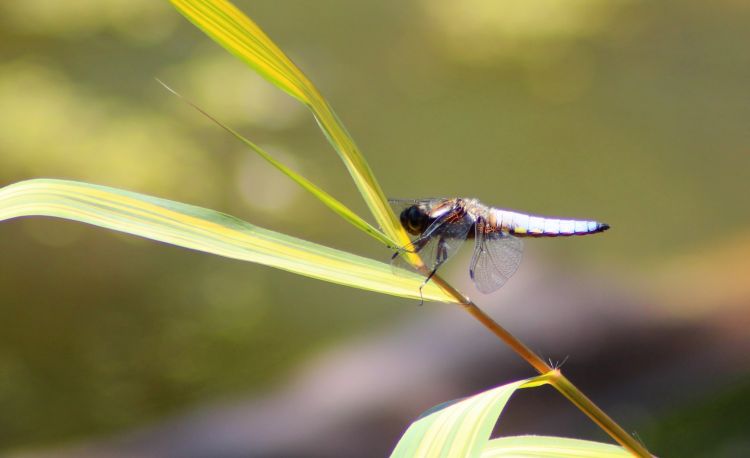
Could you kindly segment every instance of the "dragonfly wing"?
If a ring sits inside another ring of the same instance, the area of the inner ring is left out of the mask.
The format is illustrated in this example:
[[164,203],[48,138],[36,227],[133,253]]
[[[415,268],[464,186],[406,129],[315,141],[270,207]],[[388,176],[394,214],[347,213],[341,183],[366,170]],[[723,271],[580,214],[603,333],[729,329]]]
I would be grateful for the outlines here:
[[433,204],[441,201],[445,199],[441,198],[436,198],[414,199],[405,199],[389,198],[388,200],[389,204],[393,207],[394,211],[400,211],[408,207],[415,205],[421,205],[429,207]]
[[436,235],[433,237],[429,237],[419,238],[408,245],[404,246],[400,251],[395,253],[391,263],[392,271],[398,275],[403,275],[403,271],[415,271],[414,267],[408,262],[405,252],[417,253],[430,271],[440,264],[440,249],[444,251],[444,260],[457,250],[461,242],[456,240],[449,240],[445,239],[441,245],[440,236]]
[[443,197],[430,197],[432,198],[412,199],[388,198],[388,202],[392,205],[396,206],[403,205],[408,205],[421,204],[428,203],[437,202],[447,199]]
[[[468,215],[455,211],[451,211],[442,215],[429,225],[424,232],[408,245],[402,248],[405,251],[417,253],[429,269],[434,269],[456,253],[467,237],[469,231],[474,223]],[[394,267],[406,267],[408,264],[402,255],[395,257],[392,263]]]
[[451,200],[446,198],[425,198],[423,199],[388,199],[388,201],[396,215],[400,215],[403,210],[413,206],[417,206],[429,212],[430,211],[437,206],[446,204],[444,202]]
[[470,267],[470,275],[479,291],[486,294],[493,292],[503,286],[506,282],[517,270],[521,262],[523,246],[520,239],[501,231],[490,231],[482,220],[476,224],[475,247]]

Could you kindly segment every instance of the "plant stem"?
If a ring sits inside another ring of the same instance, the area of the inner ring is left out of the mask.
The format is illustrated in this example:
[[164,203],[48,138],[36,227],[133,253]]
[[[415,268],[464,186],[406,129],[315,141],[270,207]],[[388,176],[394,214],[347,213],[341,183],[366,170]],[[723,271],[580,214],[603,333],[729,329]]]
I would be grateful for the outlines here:
[[634,455],[639,457],[648,458],[653,457],[644,446],[629,434],[574,385],[557,369],[553,368],[508,331],[500,325],[469,299],[454,288],[439,276],[435,275],[432,280],[448,293],[458,300],[463,309],[470,314],[504,342],[536,370],[541,374],[553,373],[549,383],[623,447]]

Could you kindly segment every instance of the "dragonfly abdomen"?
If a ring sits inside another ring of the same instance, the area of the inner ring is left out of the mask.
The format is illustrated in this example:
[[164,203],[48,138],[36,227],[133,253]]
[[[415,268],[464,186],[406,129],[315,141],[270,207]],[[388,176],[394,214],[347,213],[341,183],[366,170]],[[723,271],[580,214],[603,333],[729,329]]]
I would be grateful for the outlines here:
[[513,235],[523,237],[548,237],[565,236],[584,235],[602,232],[609,229],[609,225],[595,221],[548,218],[542,217],[532,216],[520,213],[500,210],[495,210],[495,217],[501,224],[502,229]]

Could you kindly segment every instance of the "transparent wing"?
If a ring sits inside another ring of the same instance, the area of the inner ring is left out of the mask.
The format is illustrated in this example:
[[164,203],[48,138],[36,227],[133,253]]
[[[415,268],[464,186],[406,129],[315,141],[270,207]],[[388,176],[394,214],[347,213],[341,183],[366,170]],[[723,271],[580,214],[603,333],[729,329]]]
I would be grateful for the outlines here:
[[389,198],[388,201],[396,213],[397,215],[403,210],[414,205],[427,206],[425,207],[430,208],[435,204],[446,199],[443,198],[435,198],[413,199],[401,199]]
[[[408,245],[402,248],[403,251],[414,252],[418,253],[427,267],[432,270],[436,268],[457,252],[461,245],[466,239],[469,231],[474,222],[466,215],[462,215],[452,210],[443,215],[427,227],[424,232]],[[402,255],[394,256],[392,264],[394,268],[411,268]]]
[[486,294],[493,292],[503,286],[506,282],[517,270],[521,262],[523,246],[521,239],[500,231],[490,231],[483,221],[479,221],[476,226],[476,237],[474,253],[471,261],[470,270],[471,277],[479,291]]
[[[461,245],[462,241],[457,239],[444,239],[436,235],[436,236],[424,239],[424,243],[412,243],[402,249],[417,252],[429,270],[433,270],[455,253]],[[415,270],[408,262],[402,252],[399,252],[391,263],[394,273],[399,274],[400,272],[396,269]]]
[[414,199],[388,198],[389,203],[395,206],[402,205],[410,205],[433,202],[443,200],[444,198],[433,197],[433,198]]

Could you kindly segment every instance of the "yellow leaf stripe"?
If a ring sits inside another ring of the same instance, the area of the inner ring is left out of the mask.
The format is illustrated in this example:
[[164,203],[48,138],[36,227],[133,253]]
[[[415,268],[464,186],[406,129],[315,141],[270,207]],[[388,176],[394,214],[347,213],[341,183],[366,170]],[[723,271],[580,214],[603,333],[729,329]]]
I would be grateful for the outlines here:
[[227,0],[170,0],[177,10],[219,44],[246,63],[263,77],[306,105],[312,112],[321,129],[341,158],[374,217],[393,246],[404,246],[409,243],[408,236],[401,228],[369,166],[343,125],[327,102],[311,82],[254,22]]
[[[419,287],[424,278],[410,271],[395,275],[387,264],[261,228],[220,212],[177,202],[108,187],[72,181],[47,179],[34,179],[13,184],[0,189],[0,221],[23,216],[49,216],[78,221],[191,249],[236,259],[262,264],[325,281],[401,297],[420,299]],[[435,285],[429,283],[421,290],[425,301],[455,302]]]

